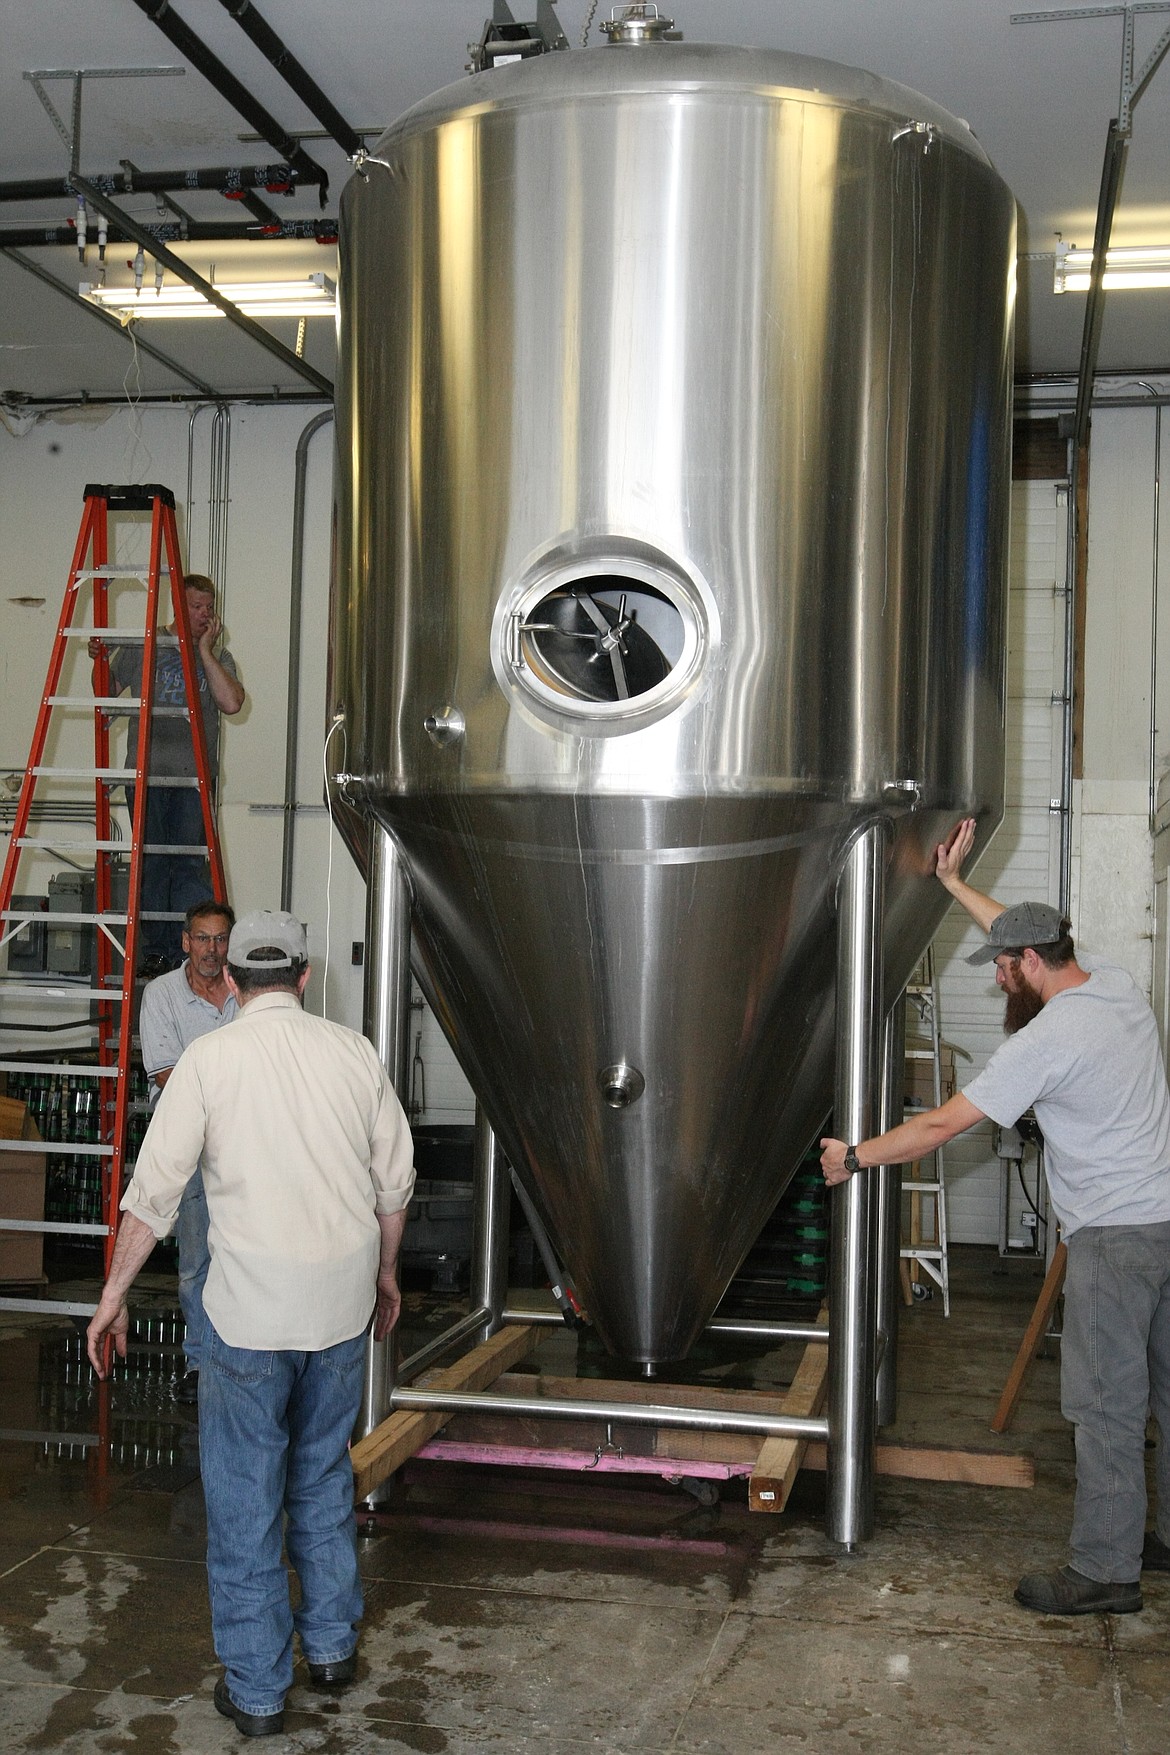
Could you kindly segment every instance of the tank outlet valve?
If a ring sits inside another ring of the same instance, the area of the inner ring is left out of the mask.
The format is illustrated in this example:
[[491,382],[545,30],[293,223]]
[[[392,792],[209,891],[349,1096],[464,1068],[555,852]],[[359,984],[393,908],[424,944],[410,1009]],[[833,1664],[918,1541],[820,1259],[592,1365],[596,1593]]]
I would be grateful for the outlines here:
[[465,735],[466,725],[464,715],[456,708],[447,706],[438,713],[428,715],[424,720],[424,729],[432,741],[440,748],[446,747],[460,740]]
[[645,1080],[640,1070],[623,1061],[602,1069],[598,1076],[598,1083],[603,1099],[609,1107],[622,1110],[637,1101],[645,1091]]

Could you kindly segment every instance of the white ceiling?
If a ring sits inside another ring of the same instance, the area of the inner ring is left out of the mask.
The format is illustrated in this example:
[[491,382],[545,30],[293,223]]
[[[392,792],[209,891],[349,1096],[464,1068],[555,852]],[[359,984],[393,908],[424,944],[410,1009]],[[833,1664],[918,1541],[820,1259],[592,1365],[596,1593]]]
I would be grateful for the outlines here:
[[[1053,296],[1050,253],[1058,231],[1069,242],[1090,246],[1107,124],[1118,108],[1123,20],[1108,8],[1085,8],[1087,16],[1057,23],[1012,24],[1022,0],[678,0],[672,10],[687,39],[781,48],[849,62],[917,88],[969,122],[1021,204],[1021,250],[1046,259],[1021,262],[1018,363],[1021,373],[1074,373],[1079,351],[1085,295]],[[376,129],[437,87],[463,78],[468,42],[480,34],[491,0],[256,0],[260,11],[355,129]],[[131,0],[0,0],[5,51],[0,76],[0,178],[65,175],[66,150],[23,73],[35,69],[176,65],[182,57]],[[124,157],[146,170],[272,162],[279,156],[264,144],[240,143],[249,127],[194,69],[180,77],[86,82],[80,169],[91,174],[115,171]],[[123,394],[126,379],[146,393],[190,390],[180,376],[142,355],[136,363],[126,341],[0,254],[0,390],[38,397]],[[1112,241],[1170,244],[1170,55],[1139,103]],[[309,390],[292,372],[225,322],[142,325],[141,336],[223,391]],[[176,0],[175,9],[289,131],[318,124],[216,0]],[[1107,297],[1099,367],[1112,373],[1170,369],[1170,292],[1152,291]],[[334,252],[312,243],[190,246],[182,253],[205,273],[214,261],[219,278],[306,274],[332,265]],[[69,200],[0,205],[0,226],[63,224],[72,214]],[[68,286],[83,278],[74,248],[29,249],[26,254]],[[244,219],[246,214],[214,192],[176,196],[197,219]],[[305,145],[330,174],[329,214],[349,171],[340,148],[323,139]],[[1170,23],[1170,0],[1164,10],[1136,17],[1138,66]],[[309,323],[309,362],[332,376],[332,325]],[[269,199],[282,217],[314,218],[320,213],[315,189]],[[590,10],[589,0],[559,0],[561,26],[576,46]],[[152,219],[154,196],[124,197],[127,210]],[[124,245],[111,254],[111,279],[132,252]],[[535,0],[512,0],[517,18],[535,15]],[[271,326],[291,346],[295,323]],[[69,86],[52,87],[67,115]],[[610,9],[598,6],[590,40]]]

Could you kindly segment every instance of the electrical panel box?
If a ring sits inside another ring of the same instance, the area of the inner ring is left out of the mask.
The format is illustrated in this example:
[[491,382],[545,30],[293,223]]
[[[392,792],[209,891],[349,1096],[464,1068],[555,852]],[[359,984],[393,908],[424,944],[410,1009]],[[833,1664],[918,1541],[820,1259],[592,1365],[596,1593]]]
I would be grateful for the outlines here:
[[72,922],[53,925],[53,914],[94,914],[94,877],[92,872],[67,870],[51,875],[48,885],[47,966],[52,973],[79,975],[88,973],[91,966],[93,927]]
[[[26,925],[6,942],[8,973],[40,973],[46,970],[46,926],[38,921]],[[45,896],[14,894],[11,907],[17,912],[47,911],[48,904]]]

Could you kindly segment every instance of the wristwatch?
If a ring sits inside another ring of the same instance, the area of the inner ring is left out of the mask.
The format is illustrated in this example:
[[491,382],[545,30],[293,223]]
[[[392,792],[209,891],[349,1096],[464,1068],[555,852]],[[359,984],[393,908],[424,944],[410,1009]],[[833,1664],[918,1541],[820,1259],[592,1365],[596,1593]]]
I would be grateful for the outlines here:
[[857,1172],[861,1167],[858,1159],[856,1146],[852,1145],[847,1147],[844,1158],[844,1168],[850,1174]]

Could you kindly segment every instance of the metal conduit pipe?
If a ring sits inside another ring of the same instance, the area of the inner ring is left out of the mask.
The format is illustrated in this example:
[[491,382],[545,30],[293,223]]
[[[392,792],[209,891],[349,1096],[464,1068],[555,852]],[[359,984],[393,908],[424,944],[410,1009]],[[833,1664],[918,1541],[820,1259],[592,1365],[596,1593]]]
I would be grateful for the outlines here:
[[362,149],[363,142],[273,29],[249,0],[219,0],[225,9],[346,154],[351,159]]
[[237,112],[279,153],[296,169],[302,180],[319,186],[321,205],[325,204],[328,188],[328,175],[305,151],[298,141],[282,127],[173,9],[168,0],[134,0],[134,2],[190,63]]
[[[234,193],[261,188],[272,194],[290,192],[300,180],[299,172],[289,164],[270,165],[243,165],[186,170],[145,170],[124,168],[112,173],[91,174],[90,180],[107,194],[160,193],[197,190],[217,191],[229,197]],[[47,200],[74,195],[72,177],[28,178],[0,181],[0,202]]]
[[290,911],[291,904],[297,799],[297,776],[300,708],[300,683],[307,469],[309,447],[316,433],[334,419],[333,410],[329,408],[310,419],[300,434],[296,449],[295,464],[289,621],[289,644],[281,881],[281,910]]
[[76,175],[75,185],[95,209],[118,221],[119,225],[152,256],[198,292],[262,347],[290,369],[322,391],[332,395],[333,386],[329,379],[296,355],[261,325],[246,315],[194,269],[160,242],[146,227],[142,227],[85,178]]
[[825,1418],[759,1414],[725,1410],[611,1402],[584,1402],[566,1398],[513,1396],[457,1391],[395,1389],[391,1398],[393,1409],[463,1413],[502,1413],[538,1417],[579,1419],[708,1431],[719,1431],[826,1441],[830,1424]]
[[[39,264],[11,248],[3,248],[3,253],[8,259],[78,307],[88,312],[118,334],[128,346],[132,341],[127,330],[109,313],[79,296],[76,290],[61,282]],[[166,369],[194,387],[200,396],[214,398],[216,393],[212,387],[153,344],[135,335],[134,339],[140,352],[154,359]],[[111,400],[124,404],[125,396]],[[154,400],[149,396],[137,399],[141,401]],[[91,399],[82,399],[88,407]]]

